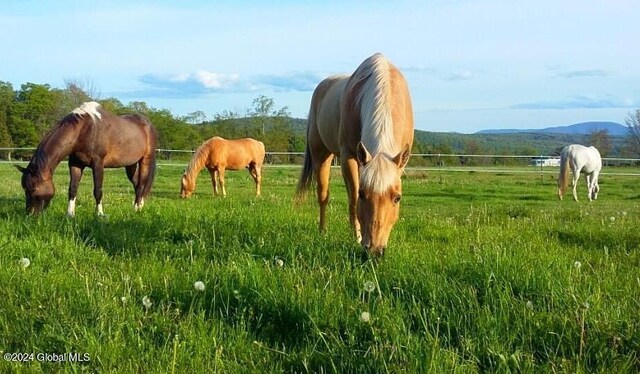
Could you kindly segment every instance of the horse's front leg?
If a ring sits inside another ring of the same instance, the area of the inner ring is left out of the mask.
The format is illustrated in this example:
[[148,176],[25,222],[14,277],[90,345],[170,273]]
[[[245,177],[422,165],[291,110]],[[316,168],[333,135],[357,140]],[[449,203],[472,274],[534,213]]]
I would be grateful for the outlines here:
[[314,172],[317,184],[317,199],[319,206],[319,231],[323,233],[326,229],[326,209],[329,202],[330,194],[329,188],[330,174],[330,169],[332,161],[334,157],[330,152],[318,160],[313,160],[314,166]]
[[593,187],[593,180],[590,174],[586,174],[587,190],[587,194],[589,201],[592,201]]
[[212,184],[213,189],[213,193],[214,197],[218,195],[218,188],[216,179],[217,177],[215,168],[208,168],[209,173],[210,173]]
[[84,166],[76,165],[70,159],[69,165],[70,177],[70,181],[68,193],[68,206],[67,215],[71,217],[75,216],[76,199],[78,187],[84,170]]
[[96,211],[99,216],[104,216],[104,213],[102,204],[102,200],[103,194],[102,187],[104,174],[104,170],[103,165],[95,165],[92,167],[93,173],[94,190],[93,190],[96,203]]
[[218,171],[218,176],[221,192],[222,190],[222,196],[225,197],[226,197],[225,181],[225,168],[223,167],[218,167],[217,173]]
[[359,190],[359,172],[357,160],[353,157],[343,159],[341,163],[342,174],[346,185],[348,196],[349,217],[352,229],[357,242],[361,244],[362,238],[360,223],[357,216],[358,188]]
[[573,197],[575,201],[578,201],[577,188],[580,172],[578,171],[579,172],[575,172],[572,179],[572,191]]

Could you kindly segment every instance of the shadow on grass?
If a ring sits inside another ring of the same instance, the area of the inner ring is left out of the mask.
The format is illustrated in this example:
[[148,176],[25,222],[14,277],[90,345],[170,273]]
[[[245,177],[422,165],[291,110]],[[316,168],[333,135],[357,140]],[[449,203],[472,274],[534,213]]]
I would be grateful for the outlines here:
[[[628,251],[636,251],[640,246],[640,237],[637,233],[631,232],[622,233],[623,239],[619,232],[609,231],[603,231],[596,233],[585,233],[562,231],[559,230],[551,233],[564,245],[574,245],[582,249],[597,251],[610,250],[616,250],[620,249]],[[622,246],[618,244],[614,246],[612,243],[623,243]]]

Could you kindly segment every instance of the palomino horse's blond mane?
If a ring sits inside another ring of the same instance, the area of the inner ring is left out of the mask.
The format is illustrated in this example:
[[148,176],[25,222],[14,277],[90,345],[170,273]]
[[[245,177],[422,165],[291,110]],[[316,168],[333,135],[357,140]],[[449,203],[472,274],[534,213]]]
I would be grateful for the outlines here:
[[395,181],[397,170],[393,158],[400,150],[395,141],[391,111],[391,97],[389,63],[381,54],[376,54],[366,61],[355,73],[358,82],[364,81],[356,98],[362,121],[361,140],[372,156],[372,160],[362,168],[359,183],[377,193],[381,193],[387,190]]
[[193,185],[200,171],[205,167],[210,151],[210,147],[207,146],[211,140],[207,140],[209,141],[204,142],[201,146],[197,148],[193,156],[189,162],[186,169],[184,174],[189,184]]

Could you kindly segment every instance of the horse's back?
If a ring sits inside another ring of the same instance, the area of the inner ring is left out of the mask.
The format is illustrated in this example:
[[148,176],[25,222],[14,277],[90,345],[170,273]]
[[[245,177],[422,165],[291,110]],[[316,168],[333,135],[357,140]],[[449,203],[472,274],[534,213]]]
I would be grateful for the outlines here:
[[236,169],[243,168],[251,163],[255,163],[261,165],[264,159],[265,153],[265,148],[263,143],[252,138],[232,139],[226,139],[219,137],[214,137],[205,143],[210,149],[210,164],[216,167],[223,166],[228,169]]
[[598,150],[593,146],[588,147],[578,144],[573,144],[565,147],[561,153],[561,163],[563,158],[572,165],[572,168],[580,170],[584,173],[590,173],[601,170],[602,164],[601,156]]
[[104,167],[121,167],[134,164],[144,158],[155,159],[155,150],[157,143],[157,131],[146,117],[136,114],[118,116],[106,111],[100,110],[100,120],[89,119],[86,115],[80,118],[81,128],[74,153],[78,159],[83,160],[88,164],[97,158],[102,158]]
[[348,75],[335,75],[327,78],[320,82],[314,91],[311,102],[307,135],[308,139],[312,148],[322,146],[332,153],[339,154],[339,145],[338,138],[340,123],[340,104],[344,90],[349,77]]

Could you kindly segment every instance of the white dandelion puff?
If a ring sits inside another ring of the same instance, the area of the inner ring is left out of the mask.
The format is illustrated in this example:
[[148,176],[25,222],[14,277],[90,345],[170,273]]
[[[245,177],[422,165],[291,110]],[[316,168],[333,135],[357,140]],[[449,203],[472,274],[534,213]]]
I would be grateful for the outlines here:
[[120,299],[122,303],[122,304],[126,304],[127,300],[128,299],[124,296],[123,295]]
[[153,304],[151,300],[148,296],[144,296],[142,299],[142,302],[145,308],[148,309],[153,305],[151,304]]
[[364,290],[370,293],[371,292],[373,292],[376,288],[374,282],[370,281],[366,281],[364,284]]
[[526,307],[530,310],[533,310],[534,307],[532,302],[531,301],[527,301],[526,303]]
[[580,269],[582,265],[580,261],[575,261],[573,265],[575,269]]
[[194,289],[201,292],[205,290],[205,284],[201,281],[196,281],[194,284]]
[[24,257],[19,260],[19,262],[20,266],[24,269],[25,269],[30,266],[31,262],[30,262],[29,258]]
[[278,258],[276,258],[275,261],[275,265],[278,267],[283,267],[284,265],[284,261],[282,259]]
[[365,322],[363,323],[368,323],[370,320],[370,313],[365,311],[360,314],[360,321]]
[[614,222],[615,220],[615,216],[611,216],[610,219],[611,222]]

